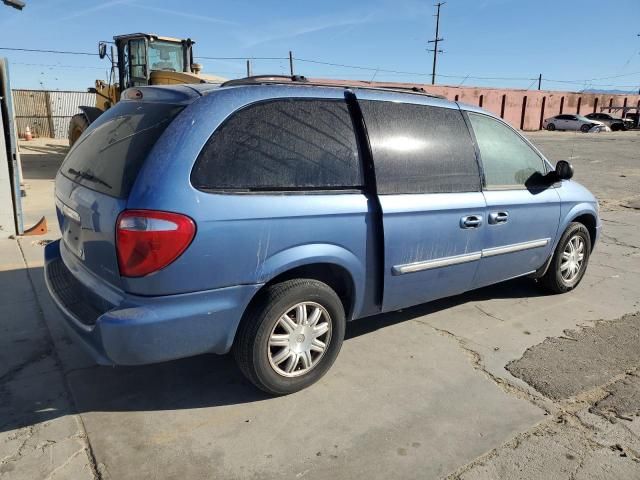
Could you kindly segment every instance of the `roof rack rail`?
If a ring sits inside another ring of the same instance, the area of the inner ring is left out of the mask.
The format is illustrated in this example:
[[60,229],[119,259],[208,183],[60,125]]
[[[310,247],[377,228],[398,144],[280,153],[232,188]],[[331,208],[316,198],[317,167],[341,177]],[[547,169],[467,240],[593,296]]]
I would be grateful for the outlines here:
[[368,81],[354,81],[353,83],[343,82],[322,81],[322,79],[309,79],[305,76],[299,75],[287,76],[289,75],[257,75],[247,77],[229,80],[219,85],[222,87],[246,85],[275,84],[302,84],[308,86],[316,86],[340,88],[357,88],[369,90],[388,91],[395,91],[399,93],[414,93],[436,98],[445,99],[446,97],[439,95],[430,93],[421,86],[379,85],[367,85]]
[[275,83],[279,83],[300,82],[304,83],[308,82],[307,77],[300,75],[294,75],[290,76],[284,75],[257,75],[229,80],[221,84],[221,87],[240,85],[256,84]]

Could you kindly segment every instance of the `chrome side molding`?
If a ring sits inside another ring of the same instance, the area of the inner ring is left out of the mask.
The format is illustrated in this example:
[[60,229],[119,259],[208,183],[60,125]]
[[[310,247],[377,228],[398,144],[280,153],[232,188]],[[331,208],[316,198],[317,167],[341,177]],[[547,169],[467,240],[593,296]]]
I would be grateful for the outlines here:
[[478,251],[478,252],[448,257],[444,257],[432,260],[416,262],[402,265],[394,266],[392,269],[392,275],[398,275],[432,269],[455,265],[479,260],[482,256],[482,252]]
[[550,238],[536,240],[530,241],[498,247],[495,247],[476,252],[424,261],[415,262],[406,264],[398,265],[392,267],[392,272],[393,276],[450,266],[471,262],[479,260],[484,257],[489,257],[543,247],[549,244]]
[[482,250],[482,257],[489,257],[503,254],[512,253],[525,250],[547,246],[550,241],[550,238],[542,239],[536,240],[492,248]]

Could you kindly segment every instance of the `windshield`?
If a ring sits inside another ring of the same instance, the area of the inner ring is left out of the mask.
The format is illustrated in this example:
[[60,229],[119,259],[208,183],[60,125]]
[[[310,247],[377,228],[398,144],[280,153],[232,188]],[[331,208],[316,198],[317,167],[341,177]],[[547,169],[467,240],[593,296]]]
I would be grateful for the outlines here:
[[181,44],[162,41],[149,42],[148,60],[149,66],[152,71],[157,70],[181,72],[184,70],[184,66],[183,49]]

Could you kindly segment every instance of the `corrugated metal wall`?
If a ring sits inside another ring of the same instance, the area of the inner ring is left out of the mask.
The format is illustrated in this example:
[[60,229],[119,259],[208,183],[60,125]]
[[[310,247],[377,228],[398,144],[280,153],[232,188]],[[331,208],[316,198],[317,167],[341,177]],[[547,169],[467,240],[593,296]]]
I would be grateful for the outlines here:
[[78,105],[95,106],[96,99],[95,94],[79,91],[51,91],[29,90],[12,90],[13,95],[18,135],[23,136],[27,126],[29,126],[34,137],[67,138],[69,122],[73,115],[80,112]]
[[92,93],[75,91],[67,91],[63,92],[57,91],[51,91],[49,94],[53,127],[54,138],[67,138],[68,133],[69,121],[72,116],[80,112],[77,106],[95,106],[96,102],[96,95]]
[[45,91],[17,90],[13,90],[13,96],[18,135],[22,137],[28,125],[34,136],[52,137],[49,116],[47,97]]

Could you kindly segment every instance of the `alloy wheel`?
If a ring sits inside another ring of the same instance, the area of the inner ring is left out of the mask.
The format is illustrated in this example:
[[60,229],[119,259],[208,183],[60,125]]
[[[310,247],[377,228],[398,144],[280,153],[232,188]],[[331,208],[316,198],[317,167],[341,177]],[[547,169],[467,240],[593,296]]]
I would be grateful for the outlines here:
[[561,275],[565,282],[570,283],[574,281],[578,276],[581,270],[583,264],[585,252],[585,242],[581,235],[573,235],[565,246],[561,256],[560,271]]
[[331,339],[332,321],[326,309],[318,303],[312,302],[301,302],[291,307],[277,320],[270,334],[267,348],[268,352],[269,363],[277,374],[287,377],[295,377],[305,374],[315,367],[324,355]]

